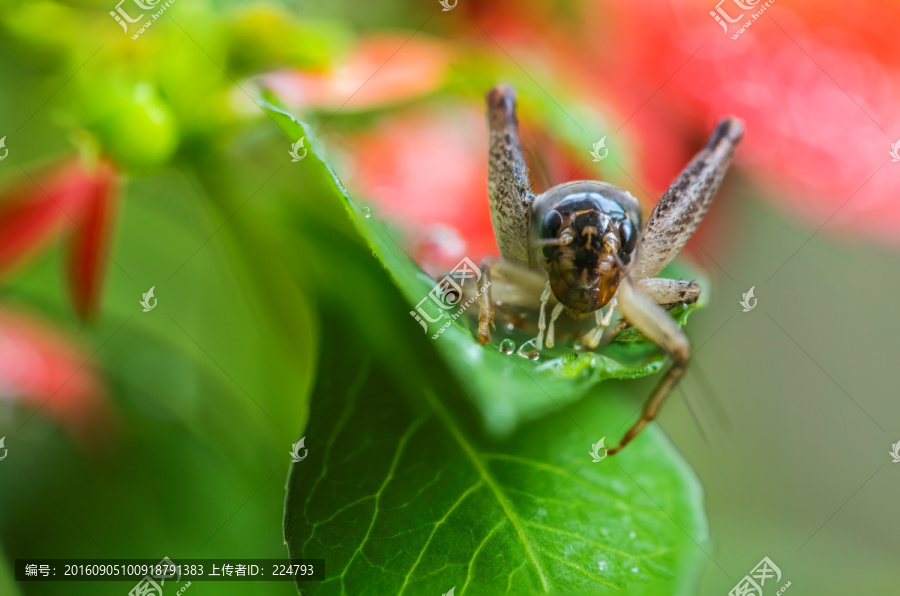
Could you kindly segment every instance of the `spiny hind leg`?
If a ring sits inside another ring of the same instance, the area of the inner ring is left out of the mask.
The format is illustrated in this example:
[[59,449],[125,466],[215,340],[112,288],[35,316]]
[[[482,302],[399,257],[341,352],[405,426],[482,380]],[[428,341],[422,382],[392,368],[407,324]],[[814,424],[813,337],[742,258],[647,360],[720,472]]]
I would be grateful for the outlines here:
[[531,207],[535,197],[531,187],[519,136],[514,90],[509,85],[499,85],[492,88],[486,96],[489,131],[489,162],[488,185],[492,224],[497,244],[504,259],[527,267],[530,260]]
[[657,304],[664,307],[670,307],[682,304],[693,304],[700,298],[701,288],[696,282],[680,280],[657,278],[640,280],[634,285]]
[[641,233],[639,248],[639,258],[632,271],[632,279],[641,280],[655,277],[680,251],[696,230],[708,210],[730,164],[737,144],[743,136],[743,126],[736,118],[726,118],[719,123],[711,135],[706,145],[694,158],[672,184],[654,208]]

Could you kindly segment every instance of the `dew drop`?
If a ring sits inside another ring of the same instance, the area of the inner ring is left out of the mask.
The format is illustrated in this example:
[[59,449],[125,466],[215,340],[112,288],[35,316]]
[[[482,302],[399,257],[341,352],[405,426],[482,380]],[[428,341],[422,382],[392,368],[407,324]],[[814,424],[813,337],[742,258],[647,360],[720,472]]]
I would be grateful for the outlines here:
[[521,345],[516,352],[516,354],[524,358],[532,360],[537,360],[539,356],[539,352],[536,348],[536,341],[537,340],[533,339]]
[[636,532],[632,531],[630,532],[629,533],[629,538],[634,539],[636,538]]
[[511,332],[515,330],[515,325],[511,322],[506,324],[506,329]]
[[639,568],[636,566],[635,566],[631,568],[631,572],[636,573],[640,572],[639,571]]
[[479,362],[483,359],[484,351],[482,350],[480,345],[474,344],[469,346],[469,349],[467,350],[467,354],[470,360],[474,362]]
[[372,215],[371,209],[369,207],[365,206],[361,208],[364,213],[365,218],[370,218]]
[[599,570],[602,572],[606,571],[608,564],[606,561],[599,561],[598,564]]
[[499,348],[501,352],[508,355],[513,353],[516,347],[515,342],[510,339],[505,339],[500,343]]

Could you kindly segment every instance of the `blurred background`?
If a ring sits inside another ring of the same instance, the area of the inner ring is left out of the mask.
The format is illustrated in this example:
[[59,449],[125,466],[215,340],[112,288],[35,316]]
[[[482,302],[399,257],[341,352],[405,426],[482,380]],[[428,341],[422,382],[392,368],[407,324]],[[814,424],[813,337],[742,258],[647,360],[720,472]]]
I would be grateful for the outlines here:
[[[274,90],[295,113],[307,115],[349,191],[391,227],[396,239],[431,274],[448,268],[461,259],[496,255],[487,204],[484,93],[499,81],[514,85],[535,188],[586,177],[608,180],[633,192],[649,210],[724,114],[743,118],[747,134],[713,209],[683,256],[711,278],[710,305],[693,316],[688,329],[695,351],[691,372],[660,422],[705,486],[712,543],[700,593],[724,594],[765,555],[773,560],[798,592],[894,594],[900,530],[890,446],[900,440],[897,368],[900,222],[900,155],[891,149],[900,136],[900,54],[895,50],[900,4],[791,1],[532,2],[462,0],[450,11],[433,1],[295,3],[176,0],[149,27],[116,21],[112,0],[7,0],[0,20],[0,199],[0,431],[10,456],[0,464],[0,593],[95,594],[93,585],[14,585],[8,573],[16,557],[283,557],[282,520],[288,448],[303,432],[320,333],[313,308],[343,276],[309,276],[282,263],[313,261],[327,272],[329,250],[312,238],[270,233],[284,213],[347,232],[344,213],[323,213],[314,189],[289,168],[282,134],[253,101],[260,86]],[[216,585],[216,594],[296,594],[291,583]],[[745,313],[737,302],[753,286],[759,306]],[[604,137],[608,158],[594,163],[588,151]],[[655,379],[629,382],[644,396]],[[139,304],[151,286],[153,310]]]

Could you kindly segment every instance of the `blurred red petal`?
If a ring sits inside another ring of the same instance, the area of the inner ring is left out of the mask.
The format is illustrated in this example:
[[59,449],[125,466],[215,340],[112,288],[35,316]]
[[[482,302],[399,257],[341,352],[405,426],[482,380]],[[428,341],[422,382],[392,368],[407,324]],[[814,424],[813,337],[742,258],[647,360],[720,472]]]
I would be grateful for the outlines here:
[[479,108],[408,112],[384,118],[373,128],[352,139],[347,148],[353,159],[351,182],[360,195],[374,200],[380,207],[378,215],[395,221],[410,237],[406,245],[412,248],[414,257],[431,274],[451,268],[464,256],[477,259],[498,254],[491,225],[487,194],[487,133],[482,112]]
[[77,162],[62,166],[49,176],[35,182],[30,180],[0,196],[0,274],[4,274],[48,242],[56,232],[67,229],[80,219],[91,198],[92,182]]
[[[782,209],[817,226],[835,216],[829,227],[884,242],[900,243],[900,205],[894,199],[900,191],[900,171],[885,166],[867,183],[868,178],[886,162],[900,122],[892,106],[900,88],[900,56],[892,48],[894,32],[885,26],[891,13],[900,15],[900,5],[889,6],[866,0],[850,14],[821,10],[821,4],[803,0],[790,5],[774,3],[737,40],[724,33],[707,13],[711,7],[699,0],[688,3],[665,5],[647,14],[622,9],[616,16],[618,35],[616,61],[609,63],[612,81],[626,81],[639,71],[651,86],[640,96],[629,98],[638,114],[628,123],[646,139],[643,162],[653,186],[664,185],[677,168],[671,163],[660,169],[661,160],[676,156],[693,140],[687,133],[667,141],[665,131],[693,131],[709,129],[716,118],[731,112],[744,120],[747,133],[735,159],[771,189],[765,196]],[[608,39],[593,49],[599,56],[608,55]]]
[[102,288],[103,275],[108,254],[116,195],[115,188],[115,171],[109,163],[101,161],[93,175],[91,197],[79,226],[73,232],[69,247],[68,264],[71,298],[77,314],[83,320],[90,320],[95,314],[98,306]]
[[94,443],[107,431],[111,431],[114,419],[108,408],[102,384],[89,363],[90,353],[78,347],[67,337],[27,316],[0,309],[0,398],[20,401],[57,420],[60,425],[83,443]]
[[264,83],[290,105],[342,111],[366,110],[423,95],[433,91],[443,82],[445,65],[451,52],[442,41],[426,38],[420,34],[411,38],[408,33],[391,35],[385,34],[368,37],[360,42],[349,57],[331,71],[319,73],[296,71],[283,71],[263,76]]

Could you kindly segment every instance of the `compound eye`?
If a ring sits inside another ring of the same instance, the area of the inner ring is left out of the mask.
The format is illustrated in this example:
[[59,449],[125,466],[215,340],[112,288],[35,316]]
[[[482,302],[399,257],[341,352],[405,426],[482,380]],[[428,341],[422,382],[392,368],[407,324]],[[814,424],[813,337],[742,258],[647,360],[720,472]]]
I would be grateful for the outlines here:
[[[560,231],[562,224],[562,216],[557,210],[552,210],[545,216],[541,230],[543,239],[553,239],[557,237]],[[556,254],[557,247],[553,246],[545,246],[542,251],[545,258],[552,259]]]
[[559,234],[562,223],[562,216],[557,210],[550,210],[544,218],[542,229],[542,238],[547,239],[556,238]]
[[619,231],[622,244],[621,248],[626,254],[630,254],[635,248],[637,237],[634,226],[631,220],[626,218],[619,224]]

